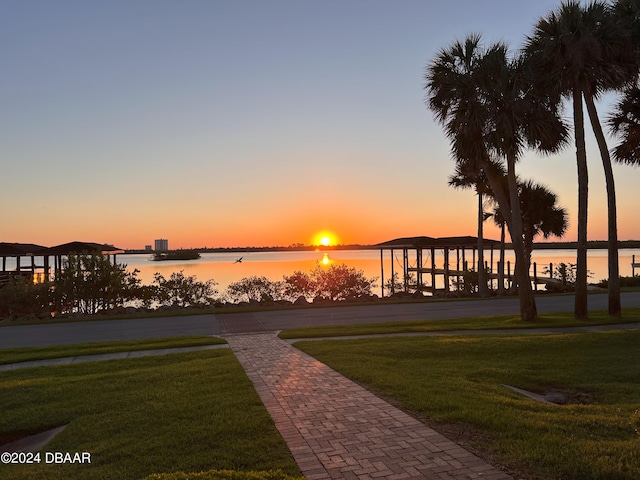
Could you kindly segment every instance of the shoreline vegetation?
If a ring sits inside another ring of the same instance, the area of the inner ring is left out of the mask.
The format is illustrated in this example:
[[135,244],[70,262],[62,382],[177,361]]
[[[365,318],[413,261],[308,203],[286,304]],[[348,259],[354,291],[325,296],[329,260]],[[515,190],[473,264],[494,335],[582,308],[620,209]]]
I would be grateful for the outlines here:
[[[328,246],[295,244],[288,246],[268,246],[252,247],[248,246],[242,247],[204,247],[185,249],[179,249],[173,250],[167,253],[193,252],[202,253],[218,253],[259,252],[313,251],[319,250],[323,251],[342,250],[377,250],[380,248],[376,245],[353,244]],[[539,242],[534,245],[533,250],[560,249],[577,249],[577,242]],[[640,240],[626,240],[617,242],[619,249],[640,249]],[[604,240],[588,241],[588,249],[607,249],[607,241]],[[149,250],[139,249],[125,249],[125,254],[148,254]],[[506,248],[512,248],[511,243],[505,243]]]
[[[295,271],[276,281],[263,276],[249,276],[227,285],[225,290],[217,291],[215,280],[198,281],[196,275],[185,275],[183,270],[173,273],[168,277],[156,272],[152,284],[144,284],[137,276],[139,270],[127,271],[126,264],[112,263],[108,256],[97,252],[92,254],[69,255],[53,281],[34,283],[30,278],[14,277],[0,289],[0,319],[12,321],[23,319],[41,321],[62,318],[108,314],[122,315],[169,311],[173,312],[188,308],[198,309],[234,307],[270,307],[281,308],[290,306],[376,303],[384,301],[428,300],[423,289],[407,280],[402,282],[397,273],[383,281],[384,290],[390,295],[379,296],[372,291],[378,287],[378,277],[366,278],[364,271],[342,264],[324,266],[319,263],[309,272]],[[432,289],[433,299],[468,298],[479,297],[479,284],[476,273],[468,270],[444,289]],[[557,282],[548,283],[545,292],[549,294],[568,292],[574,289],[575,274],[573,265],[560,264],[553,272],[548,272]],[[640,287],[640,276],[621,278],[623,285],[632,289]],[[490,291],[490,296],[499,296],[502,292]],[[597,287],[604,288],[608,286],[601,282]]]

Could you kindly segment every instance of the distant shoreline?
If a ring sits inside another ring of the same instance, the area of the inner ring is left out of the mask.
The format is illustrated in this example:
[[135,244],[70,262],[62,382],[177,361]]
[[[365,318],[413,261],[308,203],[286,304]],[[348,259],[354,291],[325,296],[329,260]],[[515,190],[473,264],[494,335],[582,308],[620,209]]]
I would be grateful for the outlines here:
[[[195,251],[201,253],[227,253],[260,252],[319,251],[352,250],[379,250],[379,246],[369,245],[352,244],[353,245],[321,246],[292,246],[286,247],[282,246],[264,247],[230,247],[177,249],[172,251],[180,251],[184,250]],[[534,244],[534,250],[565,249],[577,249],[577,242],[546,242]],[[627,240],[618,242],[618,249],[640,249],[640,240]],[[590,241],[587,248],[591,250],[603,249],[607,250],[607,241]],[[143,249],[127,249],[124,254],[144,254],[155,253]],[[505,248],[511,248],[511,244],[507,243]]]

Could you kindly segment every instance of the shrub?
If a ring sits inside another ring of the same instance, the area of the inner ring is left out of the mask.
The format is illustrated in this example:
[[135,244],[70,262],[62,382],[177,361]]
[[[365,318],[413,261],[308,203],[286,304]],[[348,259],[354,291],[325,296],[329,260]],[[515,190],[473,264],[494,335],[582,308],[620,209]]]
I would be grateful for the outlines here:
[[92,253],[84,252],[80,254],[69,254],[63,262],[62,269],[56,273],[56,277],[54,281],[54,302],[57,309],[64,313],[74,312],[86,314],[92,314],[122,305],[133,297],[134,289],[140,284],[136,276],[139,271],[127,272],[125,264],[112,264],[107,256],[98,252]]
[[376,285],[377,278],[366,279],[362,270],[357,270],[344,264],[326,266],[318,264],[311,273],[310,277],[313,283],[315,296],[320,296],[331,299],[333,301],[362,296],[368,296],[372,295],[372,290]]
[[[549,267],[545,267],[542,272],[543,275],[547,275],[551,274],[551,278],[558,280],[564,285],[574,285],[576,280],[577,265],[572,263],[567,264],[565,263],[560,263],[553,267],[553,272]],[[593,272],[587,271],[587,277],[590,278],[593,276]]]
[[384,288],[388,295],[403,293],[408,293],[412,288],[416,289],[417,285],[417,280],[414,274],[410,273],[408,274],[401,280],[398,272],[394,272],[392,276],[388,278],[384,285]]
[[[640,278],[639,274],[634,276],[624,277],[620,277],[620,287],[636,287],[640,286]],[[608,279],[602,279],[597,285],[603,288],[608,288]]]
[[35,284],[28,278],[17,276],[11,278],[4,284],[0,288],[0,318],[11,317],[22,317],[41,314],[50,311],[50,284]]
[[309,298],[313,297],[315,290],[315,286],[313,281],[309,275],[300,271],[295,271],[292,275],[283,277],[283,295],[289,300],[294,301],[301,297]]
[[243,301],[255,301],[279,299],[281,297],[282,285],[278,282],[274,282],[263,276],[252,276],[230,284],[228,286],[226,292],[227,297],[232,301],[236,302]]
[[212,297],[218,293],[215,287],[216,283],[213,279],[204,282],[198,281],[196,276],[185,276],[182,270],[179,272],[175,272],[167,279],[159,273],[154,273],[154,289],[153,296],[156,302],[161,306],[175,306],[180,307],[208,305],[216,300]]

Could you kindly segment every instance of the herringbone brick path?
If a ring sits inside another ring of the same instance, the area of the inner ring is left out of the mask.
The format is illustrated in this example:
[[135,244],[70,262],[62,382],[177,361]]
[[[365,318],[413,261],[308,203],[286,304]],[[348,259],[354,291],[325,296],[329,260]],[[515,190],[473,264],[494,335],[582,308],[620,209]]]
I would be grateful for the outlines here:
[[344,479],[469,479],[504,480],[512,478],[443,436],[339,374],[320,362],[294,348],[271,333],[226,336],[229,344],[251,380],[307,480]]

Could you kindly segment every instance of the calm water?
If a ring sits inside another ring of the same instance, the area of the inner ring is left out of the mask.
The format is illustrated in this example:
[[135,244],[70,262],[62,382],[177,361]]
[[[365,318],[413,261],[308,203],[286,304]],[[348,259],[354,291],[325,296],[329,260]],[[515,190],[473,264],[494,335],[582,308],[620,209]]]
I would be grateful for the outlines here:
[[[123,254],[117,256],[118,262],[126,264],[129,270],[139,269],[138,277],[145,283],[152,283],[156,272],[168,277],[174,272],[184,271],[184,275],[195,275],[198,280],[215,280],[218,284],[216,288],[222,293],[229,284],[251,276],[263,276],[275,281],[298,270],[308,274],[318,263],[344,264],[363,271],[366,277],[381,277],[380,251],[374,250],[346,250],[325,252],[317,251],[293,252],[204,253],[199,260],[151,262],[151,254]],[[534,252],[532,260],[538,264],[537,275],[542,276],[543,269],[551,263],[575,263],[576,250],[539,250]],[[607,277],[607,250],[588,250],[588,268],[592,274],[589,281],[594,283]],[[632,254],[636,256],[636,262],[640,262],[640,249],[623,249],[619,251],[620,271],[621,276],[631,276],[631,271]],[[384,251],[384,270],[385,282],[390,277],[392,260],[389,251]],[[402,272],[402,251],[394,251],[393,263],[395,272]],[[435,259],[437,268],[442,268],[444,261],[441,253],[437,253]],[[15,268],[15,258],[7,258],[6,268],[10,270]],[[450,268],[455,269],[456,265],[455,252],[450,252]],[[425,250],[423,261],[425,267],[431,265],[431,259]],[[493,261],[493,268],[496,272],[499,253],[495,250]],[[506,259],[513,265],[514,261],[513,252],[506,251]],[[415,266],[415,258],[409,258],[409,266]],[[472,258],[470,252],[466,258],[471,266]],[[42,265],[42,258],[36,258],[36,265]],[[240,257],[244,257],[242,263],[234,263]],[[485,259],[489,264],[491,260],[488,252]],[[22,265],[27,264],[27,259],[22,258]],[[640,275],[640,269],[636,269],[636,273]],[[429,277],[425,276],[425,280],[430,281]]]
[[[143,254],[118,256],[118,261],[126,264],[130,270],[135,269],[141,271],[138,275],[144,283],[152,283],[155,271],[167,277],[181,270],[187,275],[196,275],[199,280],[214,279],[218,284],[217,289],[222,292],[229,284],[250,276],[264,276],[272,280],[279,280],[297,270],[308,273],[319,263],[344,263],[349,266],[363,271],[366,277],[381,277],[380,251],[374,250],[346,250],[342,251],[321,252],[317,251],[297,252],[216,253],[204,253],[200,259],[191,261],[168,261],[158,262],[150,261],[151,255]],[[534,250],[533,259],[538,265],[537,272],[541,277],[543,269],[551,264],[576,263],[576,250]],[[607,250],[590,250],[588,254],[588,268],[592,275],[589,281],[594,283],[607,277]],[[620,272],[621,276],[631,276],[632,255],[636,255],[636,261],[640,263],[640,249],[624,249],[619,251]],[[389,250],[384,253],[384,271],[385,281],[390,277],[392,261]],[[394,251],[394,271],[402,272],[402,251]],[[441,254],[436,254],[436,267],[442,269],[444,261]],[[455,253],[451,252],[450,257],[450,268],[455,268],[456,264]],[[513,253],[506,251],[506,258],[513,266],[514,260]],[[425,253],[423,260],[424,266],[431,266],[431,260]],[[499,254],[496,250],[493,261],[496,272]],[[415,266],[415,259],[409,259],[410,266]],[[472,259],[470,253],[466,258],[470,265]],[[242,263],[234,263],[239,257],[243,257]],[[490,264],[490,257],[487,253],[485,260]],[[640,269],[636,269],[636,274],[640,273]]]

